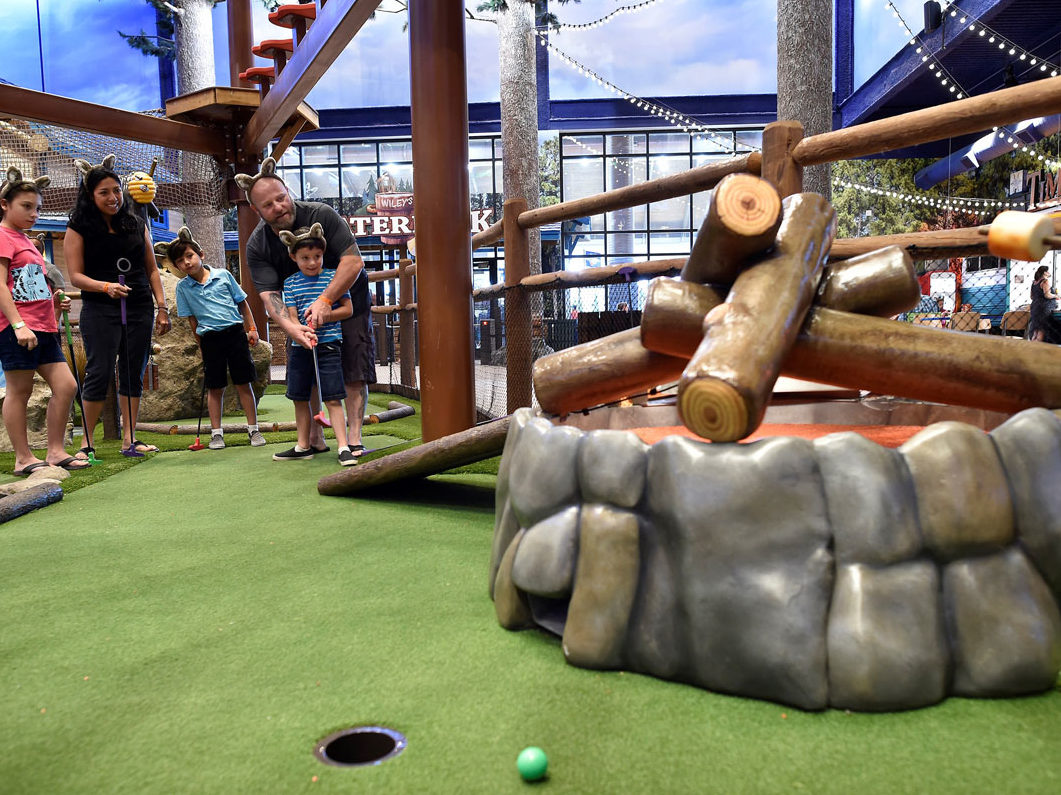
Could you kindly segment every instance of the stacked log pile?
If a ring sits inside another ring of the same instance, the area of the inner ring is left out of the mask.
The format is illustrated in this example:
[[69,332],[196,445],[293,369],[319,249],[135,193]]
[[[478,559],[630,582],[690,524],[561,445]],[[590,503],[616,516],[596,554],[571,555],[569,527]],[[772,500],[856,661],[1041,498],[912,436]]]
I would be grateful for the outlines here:
[[[816,194],[797,194],[780,201],[772,185],[751,175],[734,175],[719,182],[681,280],[659,278],[650,284],[640,327],[540,358],[534,368],[534,389],[544,412],[565,414],[628,397],[678,379],[678,409],[683,422],[693,432],[712,441],[738,441],[757,430],[778,375],[896,396],[1010,413],[1032,407],[1061,408],[1061,348],[1011,339],[917,326],[886,319],[914,307],[921,293],[910,256],[895,246],[826,265],[835,232],[835,213],[825,200]],[[1002,213],[991,228],[987,244],[1011,258],[1036,259],[1035,253],[1061,245],[1051,225],[1022,213]]]

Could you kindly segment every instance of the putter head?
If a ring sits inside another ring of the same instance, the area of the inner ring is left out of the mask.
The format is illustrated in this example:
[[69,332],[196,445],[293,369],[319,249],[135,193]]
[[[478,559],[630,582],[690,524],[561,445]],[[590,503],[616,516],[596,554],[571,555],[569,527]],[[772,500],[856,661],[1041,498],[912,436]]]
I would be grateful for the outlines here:
[[145,457],[145,454],[138,451],[131,445],[130,447],[121,450],[122,455],[126,457],[133,458]]
[[314,415],[314,419],[317,423],[323,427],[329,428],[333,426],[332,425],[329,419],[325,415],[323,410]]
[[188,449],[193,451],[205,449],[206,445],[202,444],[198,436],[193,444],[189,445]]
[[92,467],[102,462],[96,458],[94,449],[90,448],[87,454],[87,459]]

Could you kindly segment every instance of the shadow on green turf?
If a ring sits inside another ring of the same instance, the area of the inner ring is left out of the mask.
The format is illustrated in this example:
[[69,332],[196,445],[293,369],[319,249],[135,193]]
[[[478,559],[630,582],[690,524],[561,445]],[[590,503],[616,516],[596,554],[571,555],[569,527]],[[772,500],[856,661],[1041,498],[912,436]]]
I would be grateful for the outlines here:
[[431,479],[425,479],[382,485],[365,492],[351,496],[357,499],[363,499],[394,502],[409,506],[420,505],[442,507],[446,506],[477,510],[493,513],[495,505],[495,495],[493,479],[485,478],[483,484],[470,484],[464,479],[452,478],[445,476],[436,476]]

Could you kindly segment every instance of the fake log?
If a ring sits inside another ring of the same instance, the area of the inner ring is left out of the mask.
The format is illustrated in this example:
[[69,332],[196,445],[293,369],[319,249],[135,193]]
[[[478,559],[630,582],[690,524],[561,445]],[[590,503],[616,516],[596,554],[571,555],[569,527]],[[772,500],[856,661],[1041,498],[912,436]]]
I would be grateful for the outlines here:
[[784,364],[783,372],[792,377],[897,396],[1003,412],[1016,412],[1032,407],[1061,408],[1061,347],[1015,339],[938,329],[819,308],[812,310]]
[[[1061,408],[1061,349],[1055,346],[926,327],[815,306],[810,312],[780,370],[784,376],[895,396],[1012,413],[1034,406]],[[659,323],[644,342],[667,352],[672,359],[693,353],[700,306],[679,307],[679,300],[667,300],[665,313],[673,334],[661,334]],[[668,286],[669,299],[679,294]],[[662,304],[656,295],[653,311]],[[681,285],[686,292],[697,285]]]
[[495,456],[502,452],[510,421],[508,416],[499,419],[358,465],[338,473],[321,478],[318,482],[318,492],[323,495],[338,496],[360,492],[378,486],[402,480],[424,477]]
[[[879,251],[834,263],[826,267],[815,301],[816,305],[854,313],[887,317],[914,308],[920,297],[920,288],[912,261],[905,252],[894,246]],[[724,300],[719,287],[661,278],[650,281],[640,327],[640,339],[645,348],[658,353],[685,358],[700,345],[703,334],[703,318]]]
[[[539,358],[534,366],[534,391],[543,410],[557,414],[565,414],[652,390],[655,386],[676,380],[703,337],[703,316],[725,300],[725,288],[665,278],[650,281],[641,326]],[[827,265],[817,301],[841,301],[848,310],[867,314],[888,315],[914,307],[920,294],[911,259],[900,249],[893,247],[859,257]],[[878,281],[881,289],[870,289]],[[846,295],[850,290],[858,300]]]
[[890,246],[879,250],[827,265],[814,304],[842,311],[885,317],[889,317],[914,308],[920,299],[921,291],[913,261],[907,253],[897,246]]
[[[171,423],[137,423],[136,430],[171,435],[196,435],[199,430],[195,424],[179,425]],[[297,430],[295,422],[275,423],[259,423],[259,429],[262,433],[295,431]],[[242,432],[246,430],[246,423],[224,423],[221,428],[225,432]]]
[[730,174],[720,181],[712,193],[707,213],[681,275],[682,279],[694,282],[728,284],[733,282],[743,264],[750,256],[761,253],[771,246],[781,222],[781,201],[777,190],[767,181],[750,174]]
[[711,311],[704,319],[704,338],[680,378],[678,393],[678,410],[684,424],[695,433],[713,441],[736,441],[752,433],[760,424],[784,358],[795,339],[815,295],[827,255],[836,233],[836,214],[829,202],[818,194],[802,193],[784,199],[784,219],[777,235],[774,251],[761,261],[745,269],[737,277],[724,304]]
[[[536,359],[533,372],[535,394],[542,409],[550,413],[563,415],[645,392],[658,385],[677,380],[687,363],[687,357],[677,358],[648,350],[641,344],[641,331],[636,327]],[[696,323],[697,343],[701,337],[702,313]],[[702,286],[687,282],[690,286]]]
[[370,424],[377,424],[415,415],[415,410],[412,406],[396,401],[389,401],[387,410],[367,415],[364,422]]
[[50,482],[34,486],[0,499],[0,523],[4,523],[30,512],[62,500],[63,491],[60,485]]

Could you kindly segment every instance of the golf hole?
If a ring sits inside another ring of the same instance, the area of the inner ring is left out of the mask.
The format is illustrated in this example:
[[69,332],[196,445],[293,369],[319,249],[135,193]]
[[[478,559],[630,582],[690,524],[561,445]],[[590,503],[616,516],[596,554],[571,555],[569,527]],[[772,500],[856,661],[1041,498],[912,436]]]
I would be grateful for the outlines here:
[[363,726],[346,729],[327,736],[316,744],[314,754],[322,763],[344,767],[377,765],[401,753],[407,745],[406,737],[394,729],[377,726]]

